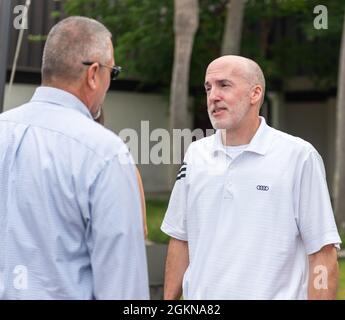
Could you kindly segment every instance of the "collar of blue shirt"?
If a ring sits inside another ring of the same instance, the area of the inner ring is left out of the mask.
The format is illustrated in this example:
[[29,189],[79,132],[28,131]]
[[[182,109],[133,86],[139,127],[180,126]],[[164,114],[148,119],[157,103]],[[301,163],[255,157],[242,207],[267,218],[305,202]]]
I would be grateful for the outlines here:
[[76,110],[80,112],[86,116],[92,119],[92,115],[86,105],[78,98],[72,94],[66,91],[60,89],[44,86],[42,86],[37,88],[30,102],[42,102],[59,105],[66,108],[71,108]]

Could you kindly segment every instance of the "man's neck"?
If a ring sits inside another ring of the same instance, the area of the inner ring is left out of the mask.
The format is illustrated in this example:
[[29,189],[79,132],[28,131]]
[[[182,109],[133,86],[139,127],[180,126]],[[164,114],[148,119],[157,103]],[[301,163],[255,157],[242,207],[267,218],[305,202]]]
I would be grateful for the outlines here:
[[252,139],[260,126],[261,120],[258,116],[256,118],[246,125],[241,125],[241,127],[237,129],[223,129],[221,130],[222,140],[223,145],[228,146],[234,146],[245,145],[249,144]]

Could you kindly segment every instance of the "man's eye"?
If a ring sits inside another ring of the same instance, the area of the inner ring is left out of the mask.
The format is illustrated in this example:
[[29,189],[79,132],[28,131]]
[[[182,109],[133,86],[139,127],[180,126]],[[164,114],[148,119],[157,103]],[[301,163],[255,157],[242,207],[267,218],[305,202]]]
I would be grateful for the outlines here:
[[205,90],[207,92],[208,92],[212,89],[210,87],[206,87]]

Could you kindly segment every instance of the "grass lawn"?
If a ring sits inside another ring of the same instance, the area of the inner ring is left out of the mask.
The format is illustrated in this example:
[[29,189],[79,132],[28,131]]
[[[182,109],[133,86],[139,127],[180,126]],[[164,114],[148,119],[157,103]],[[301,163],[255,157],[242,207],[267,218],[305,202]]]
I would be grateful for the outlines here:
[[162,222],[168,205],[168,201],[160,200],[147,200],[146,203],[147,220],[148,230],[148,239],[156,243],[168,243],[169,237],[160,230],[160,227]]
[[343,229],[338,228],[341,240],[343,244],[344,246],[345,244],[345,230]]
[[345,259],[340,259],[339,262],[339,282],[337,299],[340,300],[345,300]]
[[340,247],[345,248],[345,232],[343,231],[339,231],[341,240],[342,242],[342,246]]

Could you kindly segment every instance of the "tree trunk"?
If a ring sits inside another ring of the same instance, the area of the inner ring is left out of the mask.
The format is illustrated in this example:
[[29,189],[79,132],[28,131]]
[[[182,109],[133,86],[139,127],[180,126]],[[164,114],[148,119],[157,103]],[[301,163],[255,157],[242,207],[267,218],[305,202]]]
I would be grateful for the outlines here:
[[[170,103],[170,125],[171,133],[172,135],[173,129],[183,129],[189,127],[188,122],[188,95],[189,83],[190,63],[194,39],[195,34],[198,27],[199,19],[199,11],[198,0],[174,0],[174,9],[175,13],[174,20],[175,46],[173,70],[171,86]],[[170,183],[171,187],[175,180],[177,171],[179,166],[172,165],[170,175]],[[172,144],[173,142],[171,139],[172,151],[172,155],[175,154],[174,158],[181,154],[181,150],[177,150]]]
[[336,148],[334,186],[334,206],[336,219],[339,227],[343,231],[345,231],[345,17],[344,15],[343,30],[342,35],[340,56],[339,65],[338,90],[337,94],[336,117]]
[[231,0],[227,8],[227,13],[224,32],[223,36],[222,47],[221,51],[222,55],[230,55],[228,54],[237,55],[240,53],[240,49],[242,33],[242,27],[243,19],[245,4],[246,0]]

